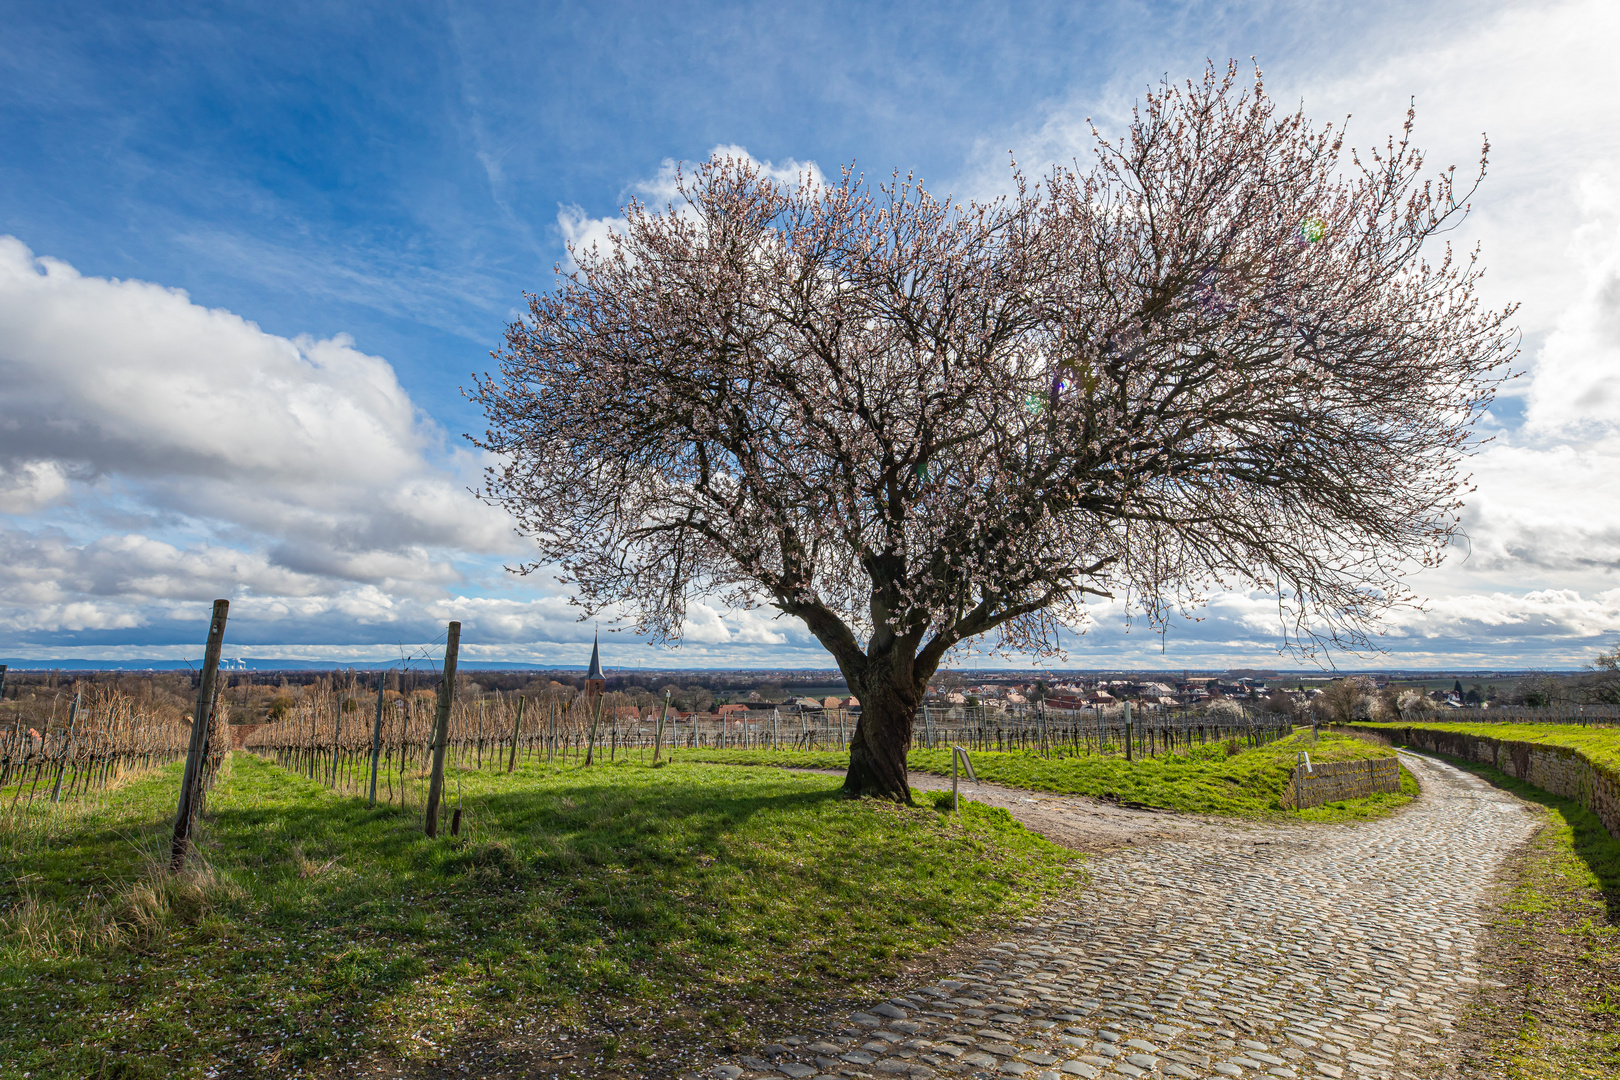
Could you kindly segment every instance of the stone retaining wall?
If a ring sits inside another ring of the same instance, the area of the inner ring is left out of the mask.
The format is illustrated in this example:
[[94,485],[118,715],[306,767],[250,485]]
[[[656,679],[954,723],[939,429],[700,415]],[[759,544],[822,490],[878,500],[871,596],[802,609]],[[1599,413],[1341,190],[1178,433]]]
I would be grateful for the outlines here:
[[1282,801],[1284,807],[1290,809],[1304,809],[1342,800],[1363,797],[1377,793],[1397,793],[1401,790],[1398,759],[1392,757],[1359,761],[1330,763],[1315,763],[1308,773],[1303,765],[1297,766]]
[[1415,726],[1372,729],[1350,725],[1347,730],[1488,765],[1550,793],[1574,800],[1593,812],[1613,836],[1620,840],[1620,780],[1599,768],[1574,749],[1539,743],[1499,739],[1462,732],[1438,730]]

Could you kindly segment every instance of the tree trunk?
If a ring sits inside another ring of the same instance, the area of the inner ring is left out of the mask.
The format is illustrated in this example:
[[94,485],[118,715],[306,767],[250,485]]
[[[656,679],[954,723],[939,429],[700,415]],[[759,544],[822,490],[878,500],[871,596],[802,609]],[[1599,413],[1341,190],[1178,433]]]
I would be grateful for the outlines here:
[[915,715],[921,694],[915,689],[903,686],[877,675],[849,684],[857,692],[862,710],[850,743],[850,762],[843,790],[848,797],[873,797],[913,804],[909,787],[907,758]]

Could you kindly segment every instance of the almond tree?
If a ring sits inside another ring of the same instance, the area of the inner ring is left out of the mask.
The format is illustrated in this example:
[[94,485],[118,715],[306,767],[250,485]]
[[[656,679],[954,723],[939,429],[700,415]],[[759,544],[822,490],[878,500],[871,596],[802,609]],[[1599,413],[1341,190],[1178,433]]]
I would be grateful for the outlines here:
[[1282,647],[1368,646],[1388,608],[1413,602],[1407,571],[1440,560],[1456,528],[1471,430],[1516,349],[1504,312],[1481,309],[1476,261],[1424,246],[1466,214],[1449,170],[1428,181],[1407,133],[1366,157],[1343,151],[1340,132],[1279,111],[1231,68],[1148,93],[1119,142],[1097,138],[1094,162],[1031,181],[1015,169],[1010,196],[960,206],[903,177],[875,188],[846,168],[837,181],[778,182],[749,161],[718,157],[680,176],[678,201],[659,210],[633,202],[609,247],[573,251],[578,269],[530,304],[472,394],[491,424],[479,445],[497,455],[484,495],[509,509],[545,564],[559,568],[587,613],[614,607],[658,640],[677,639],[693,597],[772,607],[801,620],[834,657],[862,706],[845,787],[848,792],[908,800],[906,750],[925,685],[949,650],[987,634],[987,648],[1052,654],[1060,627],[1083,627],[1087,596],[1114,597],[1158,625],[1216,588],[1261,589],[1277,598]]

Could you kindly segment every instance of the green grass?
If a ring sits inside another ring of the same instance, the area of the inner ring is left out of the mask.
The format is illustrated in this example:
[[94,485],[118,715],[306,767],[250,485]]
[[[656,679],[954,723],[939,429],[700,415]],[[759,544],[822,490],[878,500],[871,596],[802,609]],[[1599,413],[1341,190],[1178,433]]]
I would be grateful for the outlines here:
[[1493,938],[1484,955],[1492,979],[1504,985],[1486,991],[1467,1022],[1484,1037],[1478,1073],[1516,1080],[1580,1080],[1620,1076],[1620,868],[1620,845],[1594,814],[1573,801],[1550,794],[1488,766],[1442,755],[1436,755],[1538,806],[1545,822],[1525,853],[1507,873],[1507,890],[1494,921]]
[[1374,730],[1397,731],[1413,729],[1458,733],[1509,741],[1532,742],[1574,750],[1611,776],[1620,777],[1620,728],[1556,724],[1487,723],[1483,724],[1423,722],[1412,724],[1388,724],[1368,723],[1356,726]]
[[[522,766],[514,776],[456,771],[467,816],[461,838],[425,839],[416,815],[347,797],[240,753],[210,799],[200,866],[176,881],[150,869],[166,840],[179,773],[174,767],[127,785],[97,808],[44,811],[0,838],[0,1077],[154,1076],[330,1074],[373,1054],[435,1060],[469,1036],[512,1036],[521,1021],[566,1027],[613,1014],[660,1018],[661,1038],[695,1041],[750,1035],[747,1005],[830,993],[894,973],[901,961],[968,932],[1002,924],[1062,886],[1078,869],[1072,854],[1021,828],[1003,811],[970,804],[960,816],[840,797],[836,778],[768,770],[619,764],[594,768]],[[596,1052],[633,1059],[654,1035],[645,1029],[599,1039]]]
[[[1324,734],[1313,744],[1307,730],[1282,740],[1229,755],[1224,744],[1210,744],[1170,755],[1126,761],[1121,757],[1084,756],[1043,758],[1031,752],[974,752],[971,756],[977,777],[987,782],[1042,791],[1113,799],[1124,803],[1178,811],[1249,817],[1282,815],[1313,821],[1343,821],[1377,816],[1407,803],[1417,792],[1416,781],[1402,768],[1402,793],[1378,795],[1296,812],[1283,811],[1280,803],[1301,750],[1309,751],[1313,762],[1322,763],[1394,756],[1392,750],[1347,736]],[[840,769],[848,766],[847,752],[681,750],[677,760]],[[951,770],[950,750],[913,750],[907,757],[910,770],[949,777]]]

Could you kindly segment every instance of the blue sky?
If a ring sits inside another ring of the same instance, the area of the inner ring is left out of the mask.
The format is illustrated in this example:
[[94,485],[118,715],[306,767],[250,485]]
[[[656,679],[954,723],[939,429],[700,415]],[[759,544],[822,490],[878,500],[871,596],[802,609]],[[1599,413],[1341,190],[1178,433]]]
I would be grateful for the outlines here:
[[[632,194],[656,192],[664,164],[734,145],[763,160],[916,172],[933,186],[972,196],[996,190],[1008,150],[1034,169],[1084,151],[1083,120],[1116,121],[1150,79],[1196,74],[1206,58],[1257,56],[1273,92],[1323,121],[1355,113],[1351,139],[1364,145],[1397,126],[1408,95],[1418,95],[1420,142],[1467,166],[1489,129],[1496,163],[1466,238],[1484,243],[1494,301],[1522,300],[1526,373],[1491,419],[1498,439],[1480,458],[1468,549],[1421,583],[1431,609],[1393,622],[1389,664],[1577,664],[1620,633],[1620,494],[1612,477],[1620,455],[1606,384],[1619,374],[1620,296],[1615,260],[1620,118],[1603,72],[1620,40],[1611,5],[1455,4],[1431,13],[1382,4],[230,4],[11,4],[0,46],[0,309],[0,495],[0,656],[179,655],[192,650],[213,595],[234,597],[233,640],[245,654],[344,658],[431,639],[443,618],[462,617],[473,656],[579,661],[590,639],[550,581],[504,576],[500,565],[524,555],[502,521],[464,495],[479,463],[458,437],[479,423],[458,393],[531,291],[547,289],[569,228],[590,236]],[[1162,641],[1105,609],[1068,657],[1075,665],[1275,663],[1263,598],[1226,596]],[[700,609],[685,648],[645,663],[825,664],[803,632],[765,615]]]

